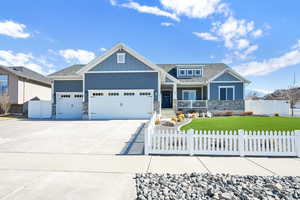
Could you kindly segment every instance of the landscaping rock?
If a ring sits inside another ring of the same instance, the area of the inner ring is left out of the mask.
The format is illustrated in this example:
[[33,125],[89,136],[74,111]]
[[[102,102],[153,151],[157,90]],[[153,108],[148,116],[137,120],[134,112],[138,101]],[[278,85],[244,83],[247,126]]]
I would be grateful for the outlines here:
[[164,126],[173,127],[175,127],[176,123],[173,121],[163,121],[160,123]]
[[215,175],[206,173],[176,174],[156,174],[149,173],[145,174],[136,174],[137,199],[140,200],[159,199],[170,200],[189,199],[187,200],[206,199],[235,200],[257,200],[282,199],[286,200],[293,199],[300,199],[300,177],[258,176],[237,176],[225,174],[217,174]]

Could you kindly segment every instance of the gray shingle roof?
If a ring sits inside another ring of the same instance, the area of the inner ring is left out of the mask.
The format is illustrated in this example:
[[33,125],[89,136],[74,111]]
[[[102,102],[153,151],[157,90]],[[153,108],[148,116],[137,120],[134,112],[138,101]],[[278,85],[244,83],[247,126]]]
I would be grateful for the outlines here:
[[59,71],[53,73],[47,76],[50,78],[56,76],[79,76],[77,75],[79,74],[75,73],[85,66],[84,64],[75,64],[77,65],[73,65],[69,67],[63,69]]
[[[156,64],[163,69],[168,73],[182,82],[205,82],[213,77],[219,73],[223,71],[227,68],[229,68],[226,64],[220,63],[205,64],[201,64],[197,63],[198,64]],[[177,78],[177,67],[184,68],[197,68],[202,67],[203,69],[203,76],[201,77],[180,78]]]
[[25,67],[21,66],[14,66],[8,67],[1,65],[0,64],[0,68],[7,71],[12,73],[20,77],[25,78],[27,79],[36,81],[50,86],[51,84],[50,79],[41,74],[31,70]]
[[[199,64],[157,64],[157,65],[175,78],[180,80],[182,82],[205,82],[227,68],[229,68],[228,66],[222,63],[205,64],[201,64],[197,63]],[[201,77],[181,78],[177,78],[177,67],[184,68],[196,68],[203,67],[203,76]],[[66,68],[49,75],[48,77],[50,78],[56,76],[79,76],[76,72],[83,68],[86,65],[73,65],[71,66]]]

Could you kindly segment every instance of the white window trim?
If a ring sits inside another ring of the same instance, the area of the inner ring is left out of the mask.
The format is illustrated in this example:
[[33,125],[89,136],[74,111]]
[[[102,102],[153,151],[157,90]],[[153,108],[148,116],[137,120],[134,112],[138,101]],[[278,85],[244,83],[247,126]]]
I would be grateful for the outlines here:
[[228,100],[228,94],[226,89],[226,100],[221,100],[220,93],[220,89],[223,88],[232,88],[233,89],[233,102],[235,99],[235,86],[219,86],[218,93],[218,99],[221,101],[232,101],[232,100]]
[[182,98],[180,99],[185,100],[187,99],[184,99],[184,92],[194,92],[195,94],[195,100],[197,100],[197,95],[196,90],[182,90]]
[[[194,70],[192,69],[186,69],[186,76],[189,77],[193,77],[194,75]],[[193,72],[190,74],[187,72],[189,71]]]
[[[203,75],[203,69],[194,69],[194,73],[193,73],[195,77],[202,77]],[[196,71],[200,71],[200,74],[198,75],[197,76]]]
[[[177,72],[178,77],[186,77],[187,75],[187,69],[185,69],[179,68]],[[180,71],[184,71],[184,74],[181,74]]]
[[[117,64],[125,64],[126,57],[126,53],[117,53]],[[124,60],[121,59],[122,57],[123,59]]]

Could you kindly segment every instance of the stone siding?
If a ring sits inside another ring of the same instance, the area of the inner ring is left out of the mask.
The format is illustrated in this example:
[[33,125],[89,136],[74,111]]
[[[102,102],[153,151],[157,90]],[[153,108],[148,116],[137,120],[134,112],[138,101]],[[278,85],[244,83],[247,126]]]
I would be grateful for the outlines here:
[[208,109],[209,111],[214,113],[215,112],[222,112],[226,111],[239,112],[243,112],[245,109],[245,104],[244,100],[225,101],[214,100],[210,100],[206,103],[208,103]]

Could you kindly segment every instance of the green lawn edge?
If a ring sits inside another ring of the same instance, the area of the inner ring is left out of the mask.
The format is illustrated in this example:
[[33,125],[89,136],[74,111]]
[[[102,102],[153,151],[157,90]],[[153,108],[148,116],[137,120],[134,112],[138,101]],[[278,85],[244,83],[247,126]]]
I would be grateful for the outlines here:
[[289,131],[300,130],[300,117],[283,117],[253,116],[232,116],[228,117],[221,117],[205,118],[201,118],[193,119],[190,123],[185,125],[181,127],[181,130],[184,131],[191,129],[200,130],[224,130],[222,131],[231,130],[235,130],[244,129],[242,130],[264,131],[268,130],[273,131]]

